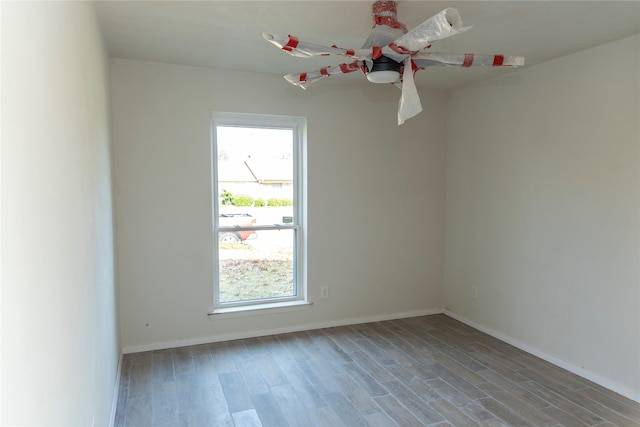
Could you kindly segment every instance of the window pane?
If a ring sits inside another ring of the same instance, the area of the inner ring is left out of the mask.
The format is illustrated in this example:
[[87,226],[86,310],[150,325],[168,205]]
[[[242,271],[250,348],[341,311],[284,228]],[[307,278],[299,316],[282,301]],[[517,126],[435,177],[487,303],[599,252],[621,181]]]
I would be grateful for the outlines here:
[[238,241],[224,241],[225,232],[219,232],[219,303],[229,303],[263,299],[291,297],[296,295],[294,254],[295,230],[267,230],[251,231],[257,235],[255,239],[247,239],[242,243]]
[[[280,212],[258,215],[256,225],[269,225],[293,222],[294,188],[293,184],[294,170],[293,141],[293,129],[281,129],[223,126],[217,126],[217,148],[218,212],[231,214],[250,213],[251,208],[276,207],[289,207],[285,216]],[[219,221],[223,227],[228,220]]]

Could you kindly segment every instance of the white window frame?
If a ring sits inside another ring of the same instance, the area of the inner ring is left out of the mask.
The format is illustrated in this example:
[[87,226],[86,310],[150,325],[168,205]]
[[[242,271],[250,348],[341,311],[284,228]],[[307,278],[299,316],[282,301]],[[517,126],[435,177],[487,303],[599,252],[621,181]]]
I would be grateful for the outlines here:
[[[213,310],[210,314],[229,313],[248,310],[265,309],[280,309],[292,306],[308,305],[307,296],[306,271],[306,176],[306,118],[302,117],[273,115],[218,112],[212,112],[211,143],[211,164],[213,240],[214,269]],[[258,225],[245,228],[219,226],[219,200],[217,174],[217,126],[224,126],[267,129],[293,129],[293,190],[294,196],[293,210],[294,222],[290,224]],[[237,231],[245,229],[256,230],[294,230],[294,287],[297,295],[285,297],[276,297],[256,300],[227,302],[221,303],[219,299],[219,250],[218,233],[226,231]]]

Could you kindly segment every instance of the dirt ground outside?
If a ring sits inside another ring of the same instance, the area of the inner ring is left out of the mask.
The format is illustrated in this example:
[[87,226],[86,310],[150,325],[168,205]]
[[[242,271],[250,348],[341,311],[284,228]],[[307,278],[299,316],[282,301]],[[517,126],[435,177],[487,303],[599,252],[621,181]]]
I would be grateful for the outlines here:
[[294,295],[293,254],[291,248],[282,248],[274,250],[257,248],[247,244],[231,243],[221,243],[219,252],[220,260],[219,278],[220,302],[242,301]]

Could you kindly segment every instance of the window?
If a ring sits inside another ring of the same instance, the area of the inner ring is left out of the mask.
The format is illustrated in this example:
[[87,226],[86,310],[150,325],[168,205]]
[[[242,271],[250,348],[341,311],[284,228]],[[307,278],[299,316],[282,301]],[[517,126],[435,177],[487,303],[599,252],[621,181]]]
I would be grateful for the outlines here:
[[305,118],[277,116],[221,113],[213,113],[212,160],[214,263],[214,312],[218,311],[293,305],[306,301],[304,253],[304,147],[306,124]]

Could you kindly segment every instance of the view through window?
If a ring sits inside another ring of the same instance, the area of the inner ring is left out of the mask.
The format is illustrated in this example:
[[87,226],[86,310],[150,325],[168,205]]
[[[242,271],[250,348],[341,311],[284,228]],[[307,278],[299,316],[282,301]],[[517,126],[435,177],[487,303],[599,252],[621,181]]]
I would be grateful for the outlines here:
[[213,142],[214,234],[218,239],[215,255],[215,307],[220,308],[300,300],[304,298],[302,255],[301,193],[302,189],[301,146],[304,128],[302,119],[276,116],[235,115],[215,113]]

